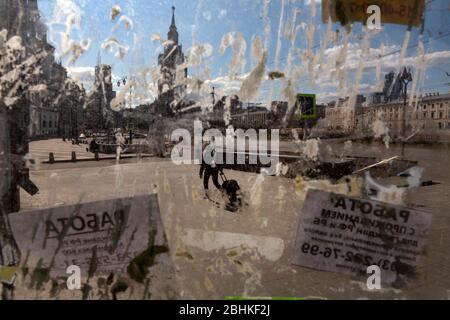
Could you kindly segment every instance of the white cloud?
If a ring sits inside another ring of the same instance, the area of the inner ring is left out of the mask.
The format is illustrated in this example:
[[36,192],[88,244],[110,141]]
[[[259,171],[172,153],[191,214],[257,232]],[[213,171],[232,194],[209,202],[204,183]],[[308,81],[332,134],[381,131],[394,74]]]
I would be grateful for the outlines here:
[[[327,103],[333,100],[338,100],[336,99],[341,98],[338,91],[337,90],[333,90],[327,91],[322,89],[320,93],[316,95],[317,101],[319,103]],[[369,94],[369,93],[377,91],[377,89],[376,85],[373,85],[365,83],[360,83],[358,92],[361,94]]]
[[[88,93],[92,88],[95,80],[95,67],[71,66],[66,67],[69,78],[70,77],[77,82],[83,85]],[[112,82],[114,87],[116,87],[116,82],[122,79],[113,73],[112,76]]]
[[66,60],[69,64],[73,64],[83,54],[89,49],[92,41],[89,37],[83,37],[82,22],[83,11],[82,9],[85,5],[85,0],[77,1],[77,2],[70,0],[56,0],[51,17],[47,20],[48,34],[49,41],[55,44],[57,57],[62,60]]
[[91,89],[93,84],[95,80],[95,69],[92,67],[80,67],[70,66],[68,67],[67,68],[68,76],[70,77],[77,82],[81,84],[83,84],[84,87],[87,91]]
[[326,103],[330,101],[334,100],[338,98],[336,91],[332,91],[326,92],[323,91],[316,95],[317,103]]
[[[361,61],[363,61],[365,69],[371,69],[375,68],[379,62],[383,68],[397,68],[400,60],[400,52],[395,51],[400,51],[400,46],[396,45],[388,46],[385,47],[385,54],[383,55],[380,48],[371,48],[369,56],[364,59],[361,45],[350,42],[344,67],[349,70],[355,70]],[[450,51],[438,51],[425,54],[425,60],[427,65],[435,65],[450,62]],[[325,60],[336,60],[341,50],[341,46],[336,46],[325,50]],[[404,65],[409,66],[414,66],[417,60],[417,56],[407,56],[404,60]],[[388,54],[391,52],[396,52],[395,54]]]
[[53,24],[65,24],[66,22],[67,17],[71,15],[81,16],[83,12],[82,11],[81,9],[74,1],[70,0],[57,0],[55,5],[54,8],[50,23]]
[[[396,45],[385,46],[383,50],[379,48],[371,48],[368,57],[363,57],[361,46],[355,43],[350,43],[348,48],[347,57],[343,66],[346,72],[346,85],[344,86],[348,95],[351,88],[355,85],[354,80],[355,74],[361,61],[364,63],[364,71],[366,75],[358,86],[358,93],[364,94],[368,94],[379,90],[377,80],[375,76],[375,70],[378,64],[381,63],[381,70],[380,81],[384,81],[384,75],[391,70],[396,70],[399,64],[400,56],[400,46]],[[320,92],[317,97],[319,103],[325,103],[340,97],[339,88],[339,80],[330,76],[335,70],[335,62],[341,50],[341,46],[335,46],[326,50],[325,49],[323,70],[319,70],[319,66],[315,66],[315,77],[314,81]],[[222,76],[205,81],[204,87],[210,88],[214,86],[218,95],[227,95],[236,94],[241,87],[242,83],[249,74],[239,75],[236,79],[231,79],[227,76]],[[450,51],[439,51],[425,54],[425,59],[427,66],[437,65],[450,62]],[[404,65],[414,67],[417,61],[417,57],[413,55],[404,58]],[[309,83],[302,77],[296,87],[301,87]],[[373,74],[373,77],[367,79],[367,74]],[[414,50],[410,50],[410,54],[414,54]],[[265,81],[263,87],[270,82]],[[397,53],[387,55],[392,52]],[[264,96],[259,98],[263,100]]]
[[[363,62],[364,72],[374,75],[371,79],[366,79],[369,83],[359,83],[358,93],[368,93],[380,90],[377,87],[377,80],[375,76],[375,69],[380,65],[381,73],[380,81],[384,81],[384,75],[390,71],[399,69],[400,55],[400,45],[385,46],[384,51],[379,48],[371,48],[367,57],[364,57],[362,50],[361,45],[353,43],[349,43],[346,59],[342,67],[346,74],[344,87],[348,90],[355,85],[354,80],[355,74],[361,62]],[[318,96],[318,100],[325,102],[339,97],[339,93],[337,89],[340,81],[335,73],[336,69],[335,65],[341,50],[342,46],[335,46],[326,50],[324,54],[324,65],[322,70],[319,70],[319,66],[315,66],[315,77],[314,82],[321,88],[321,92]],[[438,51],[425,54],[425,63],[427,67],[446,63],[450,63],[450,51]],[[411,55],[404,58],[403,65],[415,69],[418,60],[416,55]],[[409,52],[414,54],[413,49]]]
[[205,85],[210,87],[214,86],[217,90],[218,93],[224,95],[228,96],[234,94],[236,94],[240,89],[242,84],[245,79],[249,74],[248,73],[243,75],[238,76],[234,79],[230,79],[230,77],[226,76],[219,77],[205,81]]

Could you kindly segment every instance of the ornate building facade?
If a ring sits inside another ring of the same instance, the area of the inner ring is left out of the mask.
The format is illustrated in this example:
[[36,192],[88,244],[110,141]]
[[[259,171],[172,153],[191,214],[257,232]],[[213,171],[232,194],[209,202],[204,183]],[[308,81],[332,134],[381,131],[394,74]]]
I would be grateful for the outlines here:
[[8,38],[18,35],[25,50],[25,56],[39,55],[43,57],[39,64],[42,72],[33,73],[27,83],[29,89],[23,104],[19,107],[21,114],[16,115],[20,119],[17,123],[22,125],[30,138],[38,138],[52,136],[61,136],[67,131],[74,132],[82,129],[82,118],[75,122],[70,122],[70,126],[77,124],[81,128],[67,128],[68,124],[62,120],[67,112],[67,108],[73,108],[70,113],[79,113],[84,103],[84,90],[80,87],[71,89],[79,91],[81,98],[78,105],[68,102],[66,95],[70,93],[66,87],[69,80],[66,69],[60,63],[55,61],[55,48],[47,42],[47,27],[42,23],[37,0],[0,0],[0,30],[6,29],[8,33]]
[[26,47],[27,51],[32,52],[38,47],[42,48],[42,47],[47,45],[46,28],[44,24],[40,20],[40,15],[37,0],[0,0],[0,30],[4,29],[8,30],[8,37],[19,36],[22,38],[22,44]]
[[160,78],[158,82],[158,98],[156,102],[158,109],[167,109],[162,111],[162,113],[168,113],[173,112],[176,106],[174,104],[175,101],[180,101],[185,94],[186,85],[185,84],[185,80],[188,75],[188,68],[183,66],[187,60],[183,52],[182,44],[179,43],[179,34],[176,26],[175,17],[175,7],[172,7],[172,20],[164,47],[164,52],[158,56],[158,64],[160,67]]

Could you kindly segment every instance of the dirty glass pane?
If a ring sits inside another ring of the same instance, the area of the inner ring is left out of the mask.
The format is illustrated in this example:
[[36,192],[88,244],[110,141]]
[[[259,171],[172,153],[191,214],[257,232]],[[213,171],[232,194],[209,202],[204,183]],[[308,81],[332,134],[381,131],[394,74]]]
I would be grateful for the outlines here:
[[160,0],[0,0],[0,276],[3,299],[250,299],[256,297],[304,299],[446,299],[450,297],[449,185],[450,103],[450,5],[446,0],[371,1],[293,0]]

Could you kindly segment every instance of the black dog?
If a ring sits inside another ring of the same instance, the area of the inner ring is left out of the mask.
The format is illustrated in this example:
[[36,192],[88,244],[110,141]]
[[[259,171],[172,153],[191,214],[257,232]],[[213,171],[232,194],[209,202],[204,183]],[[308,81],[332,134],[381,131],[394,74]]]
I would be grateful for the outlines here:
[[227,180],[226,176],[222,173],[221,172],[221,177],[223,181],[222,188],[222,189],[226,194],[228,198],[229,202],[226,205],[226,210],[231,212],[235,212],[239,210],[239,209],[242,205],[241,198],[237,195],[241,188],[236,180]]

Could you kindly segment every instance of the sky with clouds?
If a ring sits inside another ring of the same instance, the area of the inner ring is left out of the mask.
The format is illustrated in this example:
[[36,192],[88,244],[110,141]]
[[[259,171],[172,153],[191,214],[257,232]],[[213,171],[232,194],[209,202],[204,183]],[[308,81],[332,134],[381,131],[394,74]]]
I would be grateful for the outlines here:
[[[319,102],[327,102],[349,92],[358,83],[356,90],[365,93],[376,90],[385,73],[399,68],[400,53],[406,34],[407,26],[387,24],[378,32],[371,32],[368,38],[368,50],[363,46],[365,31],[360,23],[355,23],[348,40],[348,48],[344,64],[344,78],[336,73],[335,66],[340,57],[345,31],[339,24],[328,25],[321,20],[321,0],[120,0],[38,0],[43,19],[48,28],[48,39],[56,47],[58,56],[74,77],[88,86],[93,80],[93,70],[100,54],[102,62],[112,66],[115,81],[125,76],[136,75],[150,76],[154,69],[171,21],[171,7],[176,6],[176,21],[184,53],[194,52],[189,48],[200,45],[204,49],[201,63],[189,69],[189,77],[202,79],[204,95],[210,91],[210,86],[216,86],[219,93],[230,94],[239,91],[243,81],[259,63],[252,53],[252,44],[256,37],[260,37],[263,46],[268,45],[266,72],[275,70],[295,74],[294,92],[317,93]],[[426,69],[423,79],[418,85],[421,92],[433,91],[448,92],[450,80],[446,72],[450,73],[450,3],[446,0],[427,0],[423,38]],[[267,78],[252,101],[281,100],[286,87],[286,78],[270,82]],[[234,77],[230,79],[230,65],[233,59],[233,49],[220,50],[222,38],[230,31],[235,38],[238,33],[242,34],[241,47],[242,51],[234,70]],[[418,65],[419,29],[413,27],[403,64],[412,67],[414,74]],[[151,101],[153,84],[150,79],[142,88],[141,98]],[[329,26],[334,36],[339,29],[335,40],[322,47]],[[115,20],[111,20],[111,10],[114,5],[121,9]],[[292,30],[296,30],[295,43],[292,47]],[[74,55],[70,48],[82,48]],[[265,16],[264,9],[266,3],[268,10]],[[289,64],[289,52],[292,60]]]

